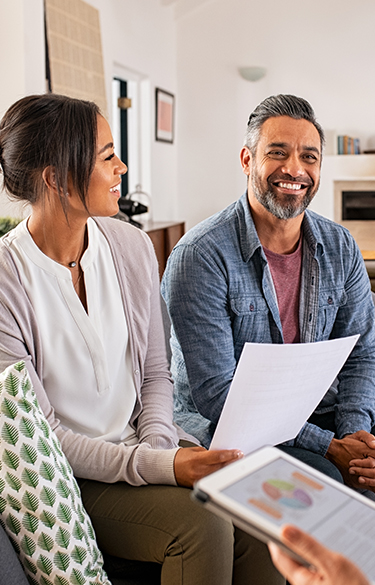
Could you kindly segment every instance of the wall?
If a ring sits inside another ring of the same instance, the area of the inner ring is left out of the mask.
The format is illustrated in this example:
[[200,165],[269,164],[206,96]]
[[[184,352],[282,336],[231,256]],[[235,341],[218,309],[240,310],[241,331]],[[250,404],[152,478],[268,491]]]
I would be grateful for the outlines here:
[[43,0],[0,0],[0,77],[1,81],[0,104],[0,118],[10,104],[27,93],[37,93],[45,91],[44,41],[43,16]]
[[[375,51],[375,37],[372,30],[375,17],[375,3],[371,0],[315,0],[313,6],[294,0],[261,2],[257,0],[179,0],[166,6],[158,0],[86,0],[100,11],[108,102],[110,106],[111,77],[126,71],[142,81],[146,97],[143,132],[147,134],[144,158],[144,187],[152,194],[155,219],[186,219],[189,227],[233,201],[245,190],[246,183],[241,171],[238,158],[249,113],[267,95],[282,92],[295,93],[307,98],[312,104],[324,129],[360,136],[363,147],[375,147],[375,111],[373,104],[375,77],[372,73]],[[43,0],[0,0],[0,71],[1,77],[0,114],[16,99],[27,93],[44,91]],[[174,145],[154,141],[155,85],[176,94],[177,131]],[[251,84],[240,78],[236,68],[248,65],[266,66],[269,74],[262,80]],[[323,191],[323,186],[313,205],[316,210],[329,215],[331,194]],[[0,197],[0,214],[4,215],[4,197]]]
[[155,102],[155,87],[159,87],[175,94],[177,89],[177,77],[175,25],[173,8],[161,5],[159,0],[85,0],[100,10],[105,71],[107,82],[107,96],[111,96],[111,80],[113,76],[130,73],[136,79],[143,80],[145,102],[142,117],[143,125],[143,133],[146,133],[143,153],[142,186],[152,196],[153,220],[176,219],[177,198],[177,135],[174,144],[156,142],[154,138]]
[[[100,11],[102,41],[108,105],[111,110],[111,80],[114,75],[130,75],[142,82],[144,111],[143,116],[143,134],[147,133],[143,153],[143,186],[152,196],[154,219],[174,219],[176,214],[177,170],[177,146],[154,141],[155,86],[176,94],[177,87],[174,7],[162,6],[158,0],[85,0]],[[45,91],[44,40],[43,25],[43,0],[0,0],[0,56],[1,78],[0,113],[4,112],[10,104],[27,93],[40,93]],[[10,208],[5,203],[6,199],[3,194],[0,199],[0,215],[7,213]]]
[[[1,81],[0,104],[0,118],[9,106],[18,99],[28,94],[45,92],[45,66],[44,45],[43,0],[0,0],[0,77]],[[1,192],[0,197],[0,215],[13,215],[19,217],[23,215],[23,207],[14,203],[10,203],[7,197]]]
[[[179,0],[176,9],[178,60],[179,139],[178,162],[178,214],[191,225],[222,208],[237,198],[245,190],[245,181],[239,166],[238,154],[242,144],[248,115],[263,98],[275,93],[292,93],[303,96],[311,102],[321,123],[325,129],[360,137],[363,148],[375,147],[375,77],[372,73],[375,51],[373,24],[375,20],[375,3],[371,0],[356,2],[349,0],[316,0],[312,5],[293,0],[263,2],[252,0],[208,0],[188,13],[186,0]],[[252,83],[241,79],[236,68],[250,65],[266,66],[269,74],[262,80]],[[332,194],[321,191],[313,205],[319,211],[326,211],[325,199]]]

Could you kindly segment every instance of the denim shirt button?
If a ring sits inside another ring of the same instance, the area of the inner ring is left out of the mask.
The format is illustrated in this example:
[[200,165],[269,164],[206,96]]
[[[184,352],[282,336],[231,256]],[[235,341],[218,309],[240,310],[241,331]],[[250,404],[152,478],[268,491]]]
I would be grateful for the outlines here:
[[254,305],[252,304],[251,303],[249,307],[251,313],[252,312],[254,311]]
[[328,297],[328,304],[331,304],[329,305],[333,304],[333,299],[330,297]]

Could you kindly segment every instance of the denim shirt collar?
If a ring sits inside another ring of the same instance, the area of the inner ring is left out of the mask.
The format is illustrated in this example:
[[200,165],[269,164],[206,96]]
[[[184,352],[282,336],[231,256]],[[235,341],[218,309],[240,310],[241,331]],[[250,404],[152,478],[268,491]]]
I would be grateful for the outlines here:
[[313,213],[306,209],[302,223],[302,231],[305,242],[309,249],[312,256],[316,258],[320,255],[324,255],[324,245],[320,238],[320,234],[316,228]]
[[244,261],[247,262],[251,259],[256,250],[260,248],[263,254],[262,246],[257,233],[251,213],[247,193],[246,191],[237,202],[236,205],[236,210],[239,222],[240,244],[242,256]]
[[[320,231],[315,224],[314,212],[305,211],[302,223],[303,245],[303,256],[299,313],[301,342],[312,342],[315,338],[317,314],[318,314],[319,278],[320,269],[319,258],[325,252],[320,236]],[[241,253],[244,261],[249,262],[257,250],[259,250],[259,261],[263,266],[263,272],[262,283],[263,293],[273,317],[276,328],[271,334],[275,343],[282,342],[283,337],[276,292],[265,254],[257,233],[251,213],[247,192],[245,192],[236,204],[239,224]],[[316,283],[312,291],[311,282]]]

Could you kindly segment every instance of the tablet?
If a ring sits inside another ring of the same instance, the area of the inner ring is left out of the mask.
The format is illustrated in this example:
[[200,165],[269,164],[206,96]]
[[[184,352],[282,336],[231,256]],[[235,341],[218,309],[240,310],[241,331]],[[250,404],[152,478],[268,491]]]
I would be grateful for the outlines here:
[[286,524],[293,524],[312,535],[327,547],[343,554],[357,564],[369,579],[375,581],[375,502],[370,500],[274,447],[265,447],[200,480],[195,484],[192,497],[214,512],[228,519],[245,531],[266,542],[270,540],[275,542],[300,562],[305,562],[280,542],[280,528]]

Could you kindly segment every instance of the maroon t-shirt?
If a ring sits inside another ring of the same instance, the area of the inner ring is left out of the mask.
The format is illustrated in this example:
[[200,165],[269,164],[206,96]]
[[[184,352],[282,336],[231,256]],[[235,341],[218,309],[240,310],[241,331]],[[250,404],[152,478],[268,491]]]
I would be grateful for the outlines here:
[[275,253],[265,248],[264,251],[268,261],[276,292],[279,308],[280,317],[283,331],[284,343],[300,343],[299,320],[299,305],[301,274],[302,256],[302,239],[301,237],[297,248],[294,253],[284,255]]

